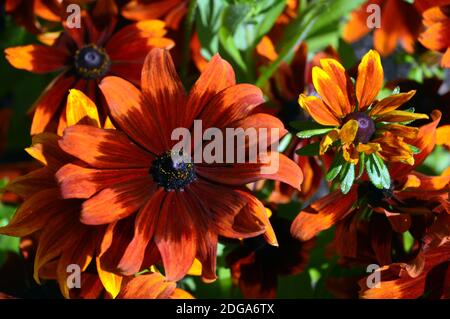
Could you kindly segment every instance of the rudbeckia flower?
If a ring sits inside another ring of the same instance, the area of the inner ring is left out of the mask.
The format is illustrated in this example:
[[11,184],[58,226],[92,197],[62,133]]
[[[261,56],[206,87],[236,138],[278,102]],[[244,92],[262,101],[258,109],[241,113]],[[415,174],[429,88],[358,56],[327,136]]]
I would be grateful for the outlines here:
[[156,20],[148,20],[129,25],[116,30],[116,16],[107,14],[107,21],[99,27],[94,23],[105,20],[104,12],[93,11],[93,18],[86,12],[82,13],[81,28],[72,28],[64,22],[65,30],[50,46],[40,45],[29,45],[9,48],[5,50],[7,60],[15,67],[35,73],[46,73],[56,71],[61,72],[49,85],[31,110],[34,114],[31,129],[32,135],[47,131],[56,131],[60,134],[66,126],[64,109],[67,93],[70,88],[76,88],[86,93],[100,108],[100,118],[103,125],[106,119],[107,110],[97,84],[107,75],[116,75],[138,84],[140,71],[145,57],[149,50],[154,47],[170,48],[174,45],[171,40],[164,38],[165,30],[164,22]]
[[441,67],[450,68],[450,43],[447,35],[450,28],[450,14],[449,16],[450,1],[447,6],[440,6],[433,7],[423,12],[423,22],[426,28],[424,32],[420,34],[419,40],[423,46],[431,50],[440,52],[443,54],[441,60]]
[[[450,169],[445,170],[440,176],[429,176],[413,171],[429,155],[436,145],[436,128],[439,122],[441,115],[438,110],[432,113],[433,122],[421,127],[418,136],[409,142],[422,151],[415,155],[415,166],[398,163],[391,165],[390,170],[393,181],[390,189],[378,189],[366,181],[353,185],[348,194],[343,194],[336,190],[313,203],[302,211],[293,222],[291,229],[293,236],[302,240],[309,240],[322,231],[336,225],[336,234],[334,240],[336,251],[343,257],[369,261],[383,266],[392,263],[393,258],[401,255],[400,250],[394,248],[394,239],[396,234],[400,235],[409,230],[417,245],[417,253],[430,246],[438,246],[444,243],[441,239],[448,238],[448,220],[447,215],[450,211],[449,199],[450,183]],[[434,237],[429,237],[430,229],[439,229],[433,233],[441,235]],[[360,229],[369,228],[364,231]]]
[[412,165],[414,161],[414,154],[417,150],[404,140],[413,138],[417,135],[418,129],[405,126],[405,122],[429,118],[424,114],[418,114],[408,111],[396,110],[414,95],[415,91],[411,91],[392,95],[380,100],[375,100],[383,85],[383,71],[379,54],[375,51],[369,51],[363,58],[358,67],[358,76],[354,84],[342,65],[334,59],[324,59],[320,61],[321,66],[313,67],[312,76],[314,86],[319,96],[300,94],[299,104],[319,125],[304,124],[306,129],[297,134],[300,138],[309,138],[313,136],[323,136],[320,143],[312,144],[298,152],[302,155],[310,155],[317,150],[320,155],[325,154],[330,148],[337,149],[337,155],[327,175],[327,180],[334,180],[339,174],[342,192],[348,192],[356,177],[355,168],[359,163],[359,175],[366,171],[374,185],[380,188],[390,188],[390,182],[389,174],[384,162],[402,162]]
[[[412,4],[402,0],[371,0],[365,2],[360,8],[351,13],[350,18],[344,28],[343,35],[343,39],[349,42],[355,42],[373,30],[374,30],[374,48],[383,56],[390,55],[396,48],[399,41],[406,52],[414,53],[414,45],[421,28],[421,21],[417,1]],[[379,19],[380,26],[372,29],[369,23],[375,23],[377,18]],[[377,6],[380,10],[374,12],[373,5]],[[375,14],[379,12],[378,16]]]
[[[197,162],[186,159],[189,153],[177,154],[181,156],[174,160],[172,147],[177,143],[171,137],[173,130],[177,128],[194,129],[194,120],[202,120],[203,128],[272,128],[284,131],[283,125],[275,118],[265,114],[251,114],[252,110],[263,101],[262,93],[257,87],[247,84],[236,84],[234,72],[229,64],[216,55],[210,62],[187,97],[168,52],[161,49],[153,49],[148,55],[142,71],[142,92],[129,82],[117,77],[107,77],[99,84],[109,106],[111,116],[117,130],[107,130],[84,125],[77,125],[67,128],[59,144],[64,151],[78,159],[62,167],[56,174],[64,199],[77,198],[84,199],[80,220],[87,225],[107,225],[106,237],[111,238],[105,245],[105,256],[109,255],[111,266],[124,275],[131,275],[149,266],[146,255],[161,255],[166,278],[171,281],[176,281],[185,275],[196,258],[202,263],[202,278],[207,281],[215,280],[217,237],[246,238],[264,234],[271,244],[277,243],[262,203],[243,186],[265,178],[283,181],[298,189],[302,180],[302,173],[299,167],[285,156],[276,152],[267,153],[268,162],[226,164]],[[277,172],[263,174],[261,169],[272,164],[276,157],[280,163]]]
[[177,30],[184,16],[187,14],[189,1],[185,0],[132,0],[124,6],[121,10],[123,16],[128,19],[138,21],[150,19],[163,19],[166,23],[167,27],[171,29]]
[[38,20],[38,18],[53,22],[57,22],[61,20],[60,15],[62,8],[61,6],[62,0],[5,0],[5,12],[12,15],[16,23],[24,26],[30,33],[38,33],[42,32],[43,26]]
[[[45,166],[17,178],[7,186],[7,190],[20,196],[24,201],[8,225],[0,228],[0,234],[19,237],[32,236],[36,239],[37,248],[34,259],[34,278],[39,284],[42,279],[57,280],[62,294],[67,298],[96,298],[100,296],[111,298],[184,298],[189,295],[176,287],[176,283],[168,281],[160,274],[154,271],[135,278],[124,278],[119,274],[108,271],[104,256],[106,251],[110,246],[106,226],[96,226],[86,225],[80,222],[80,217],[83,201],[79,199],[63,199],[54,175],[60,168],[75,159],[61,150],[58,144],[60,137],[52,133],[43,133],[35,136],[31,147],[26,151]],[[100,120],[94,103],[80,91],[72,89],[68,97],[67,114],[67,122],[69,126],[79,123],[98,127]],[[82,289],[68,287],[69,265],[80,265]],[[155,256],[150,263],[159,261],[159,256]]]

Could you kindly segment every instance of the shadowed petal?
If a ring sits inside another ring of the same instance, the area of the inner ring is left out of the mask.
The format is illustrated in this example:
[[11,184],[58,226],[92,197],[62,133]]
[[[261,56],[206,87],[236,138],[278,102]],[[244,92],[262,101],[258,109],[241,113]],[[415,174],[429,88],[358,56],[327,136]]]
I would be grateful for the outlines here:
[[155,185],[149,177],[145,177],[141,178],[137,178],[120,184],[116,184],[102,190],[96,195],[83,203],[80,221],[89,225],[94,225],[107,224],[123,218],[135,212],[142,206],[155,190]]
[[356,201],[358,196],[357,187],[352,187],[348,194],[344,195],[338,190],[335,191],[318,200],[302,211],[299,214],[294,221],[291,227],[291,234],[296,238],[303,241],[309,240],[315,236],[320,232],[327,229],[346,216],[350,212],[353,205]]
[[138,272],[141,268],[147,247],[150,241],[154,236],[156,228],[158,225],[159,215],[167,213],[162,211],[163,204],[165,200],[171,200],[173,195],[169,194],[168,195],[162,190],[158,190],[147,202],[137,215],[135,222],[133,238],[127,247],[118,265],[120,272],[125,275],[132,275]]

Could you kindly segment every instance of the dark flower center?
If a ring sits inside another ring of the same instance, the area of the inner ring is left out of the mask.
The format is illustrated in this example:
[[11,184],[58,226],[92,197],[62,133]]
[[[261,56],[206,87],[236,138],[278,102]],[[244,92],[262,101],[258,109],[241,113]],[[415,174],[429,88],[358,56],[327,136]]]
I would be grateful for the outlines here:
[[160,187],[164,187],[165,191],[183,191],[185,187],[196,179],[194,164],[188,160],[185,156],[168,151],[154,160],[149,171],[154,180]]
[[350,120],[356,120],[358,123],[358,130],[356,136],[356,142],[363,143],[368,143],[372,137],[375,132],[375,124],[373,120],[365,113],[363,112],[356,112],[351,114],[350,114],[344,119],[344,123],[348,122]]
[[366,197],[367,203],[373,207],[383,207],[387,201],[394,197],[394,187],[392,184],[390,189],[379,189],[375,187],[372,183],[368,182],[362,184],[359,188],[358,193],[360,197]]
[[76,72],[82,77],[88,79],[95,79],[101,77],[107,73],[109,69],[111,62],[109,57],[103,48],[98,47],[94,44],[90,44],[78,50],[75,54],[74,60]]

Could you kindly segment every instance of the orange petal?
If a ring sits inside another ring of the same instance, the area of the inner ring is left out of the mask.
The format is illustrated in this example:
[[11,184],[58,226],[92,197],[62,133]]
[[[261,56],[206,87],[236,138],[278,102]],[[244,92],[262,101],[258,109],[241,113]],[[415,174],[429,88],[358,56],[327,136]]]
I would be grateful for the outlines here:
[[392,95],[383,99],[382,100],[377,102],[374,107],[370,110],[369,115],[373,116],[376,115],[382,114],[395,110],[399,107],[404,104],[412,98],[416,92],[415,90],[408,91],[410,92]]
[[375,50],[371,50],[365,54],[360,63],[358,67],[358,74],[356,82],[356,93],[357,99],[359,103],[359,110],[363,111],[369,107],[377,96],[383,85],[384,75],[383,69],[381,64],[380,55]]
[[367,155],[369,155],[373,153],[375,153],[381,150],[381,147],[379,143],[373,143],[361,144],[361,143],[357,145],[357,151],[359,152],[363,152]]
[[266,163],[248,163],[219,166],[202,166],[197,168],[200,176],[228,185],[243,185],[254,182],[259,180],[268,179],[280,181],[293,187],[299,189],[303,179],[303,175],[300,168],[291,159],[280,153],[272,152],[265,157]]
[[104,189],[94,196],[84,202],[82,206],[82,210],[80,218],[81,222],[88,225],[98,225],[110,223],[126,217],[135,212],[144,205],[147,200],[152,194],[154,190],[154,185],[150,177],[141,177],[119,184],[112,185]]
[[394,110],[380,115],[376,118],[375,122],[404,122],[421,119],[429,119],[428,115],[419,113],[415,113],[404,111],[398,110]]
[[107,130],[84,125],[77,125],[66,128],[64,135],[59,142],[59,146],[66,152],[82,160],[96,168],[147,168],[152,161],[153,157],[130,141],[126,135],[116,130]]
[[419,39],[422,45],[431,50],[436,51],[440,51],[449,47],[450,47],[450,41],[447,30],[449,29],[450,25],[450,19],[433,24],[426,29],[426,31],[420,34]]
[[324,155],[328,149],[335,141],[339,139],[339,130],[335,129],[333,129],[333,130],[329,132],[321,139],[320,144],[320,155]]
[[339,132],[339,137],[342,143],[344,144],[348,144],[353,143],[354,140],[358,131],[358,121],[354,120],[348,120],[342,127]]
[[438,127],[436,131],[436,144],[444,146],[450,149],[450,125],[443,125],[445,126]]
[[399,177],[403,176],[419,165],[425,160],[435,147],[436,141],[436,128],[440,120],[442,115],[440,111],[434,110],[431,115],[432,122],[421,127],[420,126],[419,132],[416,138],[406,141],[410,144],[416,147],[422,151],[418,154],[414,155],[414,165],[410,166],[402,164],[396,164],[390,167],[390,172],[392,177]]
[[55,71],[64,67],[69,57],[66,51],[53,47],[38,45],[26,45],[28,46],[13,47],[5,49],[6,58],[10,64],[16,68],[36,73],[46,73]]
[[348,42],[354,42],[360,39],[365,35],[371,31],[367,24],[367,21],[369,14],[367,11],[367,6],[373,2],[372,0],[371,2],[367,2],[358,9],[351,12],[350,16],[348,21],[344,27],[343,34],[343,39]]
[[50,188],[37,192],[36,194],[32,195],[20,206],[8,225],[0,228],[0,233],[4,235],[23,237],[42,229],[54,215],[60,213],[66,209],[64,201],[61,200],[59,196],[59,192],[57,188]]
[[[338,190],[333,192],[318,200],[302,211],[299,214],[295,219],[291,227],[291,235],[303,241],[307,241],[315,236],[320,232],[331,227],[338,221],[345,217],[350,212],[353,205],[357,199],[358,194],[357,187],[352,187],[348,194],[344,195]],[[339,202],[339,206],[335,204]]]
[[176,282],[167,281],[161,274],[157,273],[152,273],[150,274],[145,274],[134,277],[131,277],[125,281],[124,280],[123,286],[118,298],[123,299],[148,299],[167,298],[171,296],[174,292],[176,288]]
[[183,124],[189,127],[193,121],[208,104],[215,95],[227,88],[236,84],[235,75],[233,69],[229,63],[220,57],[217,53],[208,63],[198,79],[190,91],[189,98],[187,103],[186,110],[183,112],[185,119]]
[[445,68],[450,68],[450,48],[447,48],[447,49],[442,57],[441,62],[441,66]]
[[65,103],[65,99],[69,89],[74,86],[76,81],[75,77],[64,74],[56,78],[49,84],[33,107],[34,114],[30,134],[33,135],[44,132],[51,121],[57,115],[59,111]]
[[127,247],[118,265],[118,268],[123,275],[132,275],[138,272],[141,268],[148,245],[150,241],[153,237],[158,223],[158,216],[161,214],[166,214],[161,209],[165,200],[171,200],[173,196],[166,196],[166,192],[160,190],[153,194],[152,196],[138,213],[135,222],[133,238]]
[[261,40],[256,47],[256,52],[263,57],[267,58],[270,61],[275,61],[278,57],[275,47],[272,42],[268,36],[264,36]]
[[55,175],[59,184],[63,198],[89,198],[101,190],[112,185],[123,183],[134,179],[148,176],[148,169],[109,169],[99,170],[81,167],[73,164],[68,164],[59,169]]
[[345,69],[337,60],[328,58],[320,59],[320,64],[322,68],[330,77],[334,83],[336,83],[344,95],[344,99],[345,103],[342,106],[342,114],[348,114],[352,112],[355,105],[351,103],[348,93],[353,94],[354,90],[353,84],[348,75],[346,74]]
[[[197,241],[201,239],[196,236],[198,232],[195,228],[199,226],[194,224],[191,215],[185,201],[181,198],[186,195],[179,193],[173,193],[170,199],[166,200],[161,207],[158,222],[155,233],[154,240],[160,252],[164,267],[167,279],[173,281],[177,281],[185,276],[193,262],[195,258],[197,250]],[[176,215],[176,221],[172,218]]]
[[158,119],[153,112],[152,107],[146,103],[144,96],[134,85],[118,77],[110,77],[103,78],[100,84],[100,88],[104,95],[108,104],[111,116],[121,129],[127,133],[134,140],[154,154],[161,154],[171,147],[166,143],[164,138],[160,138],[163,136],[162,126],[158,123]]
[[[330,74],[324,70],[317,66],[314,66],[312,72],[312,78],[315,88],[317,92],[323,100],[326,105],[330,107],[330,111],[337,117],[342,117],[348,114],[344,111],[350,108],[348,99],[347,90],[343,91],[339,84],[335,82],[336,74],[333,72]],[[339,69],[336,66],[335,69]],[[334,63],[337,64],[338,62]]]
[[250,114],[253,109],[264,102],[262,91],[256,86],[249,84],[236,84],[238,85],[231,86],[223,90],[214,96],[204,108],[201,117],[203,121],[203,127],[212,127],[223,128],[231,126],[236,121],[243,119]]
[[336,126],[340,126],[340,121],[328,107],[324,104],[322,100],[314,96],[307,96],[303,94],[300,94],[298,102],[303,109],[318,123],[323,125]]
[[169,140],[173,130],[181,126],[179,113],[180,115],[185,111],[186,103],[186,98],[183,86],[178,76],[172,59],[169,52],[163,49],[155,48],[148,55],[145,61],[142,71],[142,81],[141,86],[149,109],[155,116],[156,121],[160,124],[163,133],[162,138]]

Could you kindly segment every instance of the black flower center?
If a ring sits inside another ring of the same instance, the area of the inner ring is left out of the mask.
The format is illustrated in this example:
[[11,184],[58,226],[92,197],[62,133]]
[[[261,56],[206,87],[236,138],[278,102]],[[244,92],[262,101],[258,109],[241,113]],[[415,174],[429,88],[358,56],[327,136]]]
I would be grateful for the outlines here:
[[160,187],[164,187],[165,191],[183,191],[185,187],[196,179],[194,165],[186,156],[170,151],[158,157],[154,160],[149,171],[154,180]]
[[374,121],[365,113],[363,112],[357,112],[350,114],[344,119],[344,123],[350,120],[356,120],[358,123],[358,129],[355,140],[360,143],[368,143],[371,139],[376,130]]
[[362,184],[359,188],[358,193],[360,197],[366,197],[367,203],[373,207],[380,207],[384,206],[386,202],[394,197],[394,187],[392,184],[390,189],[379,189],[375,187],[372,183],[367,182]]
[[95,79],[101,77],[107,73],[109,69],[111,62],[109,57],[103,48],[98,47],[94,44],[90,44],[78,50],[75,54],[74,60],[76,72],[82,77],[88,79]]

